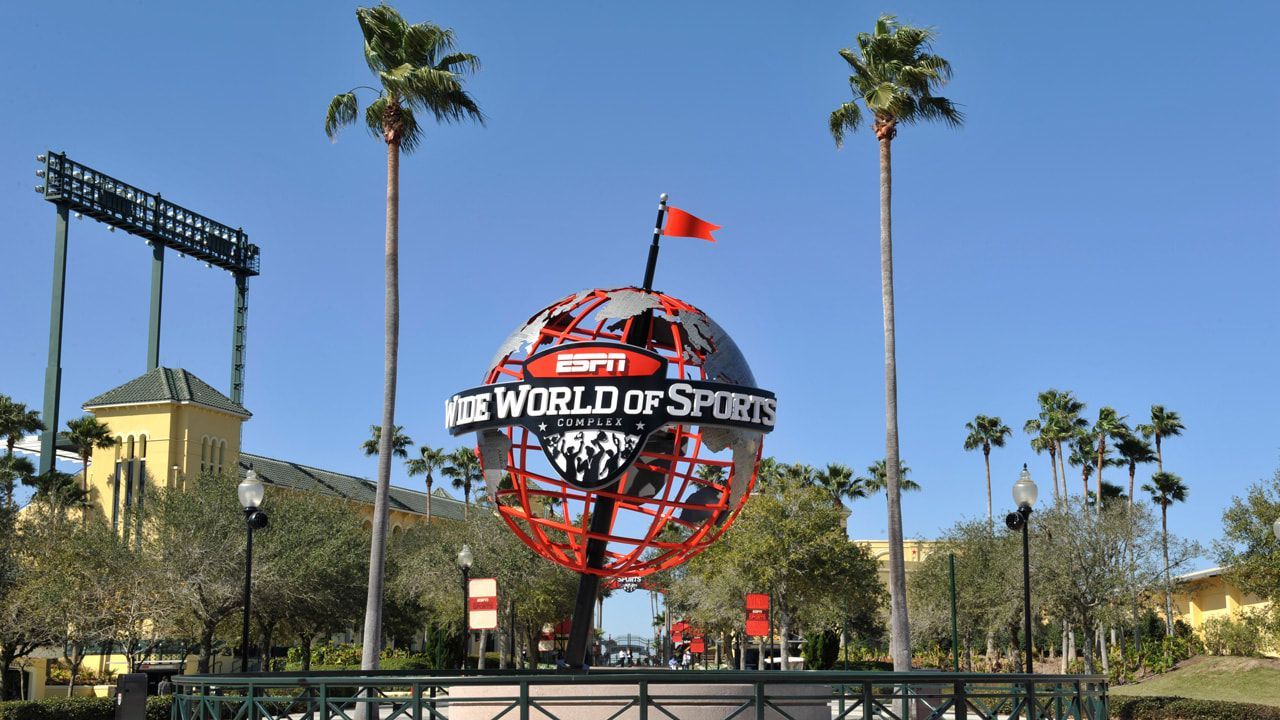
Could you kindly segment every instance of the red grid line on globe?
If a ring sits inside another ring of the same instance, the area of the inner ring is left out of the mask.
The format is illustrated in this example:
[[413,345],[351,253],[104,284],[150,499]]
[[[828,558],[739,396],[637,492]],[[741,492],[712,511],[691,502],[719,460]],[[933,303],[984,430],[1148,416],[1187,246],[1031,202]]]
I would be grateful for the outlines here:
[[[729,527],[742,506],[729,507],[729,490],[737,479],[732,462],[703,456],[702,434],[682,425],[668,425],[673,437],[672,453],[643,453],[636,466],[662,473],[662,493],[654,498],[642,499],[625,494],[581,491],[553,476],[529,470],[530,452],[545,462],[540,442],[524,427],[506,428],[512,445],[506,462],[513,487],[498,491],[500,514],[520,539],[545,558],[576,570],[603,575],[643,575],[681,563],[704,549]],[[636,320],[629,317],[618,334],[604,328],[607,319],[598,319],[593,329],[581,325],[610,298],[611,290],[594,290],[582,296],[568,296],[533,317],[544,316],[547,322],[527,349],[517,349],[499,362],[485,382],[522,379],[522,360],[538,351],[567,342],[595,340],[622,340]],[[692,349],[688,350],[699,364],[692,364],[687,360],[677,320],[682,313],[700,313],[694,306],[655,292],[659,307],[653,311],[671,317],[671,343],[654,338],[656,327],[652,325],[645,346],[666,358],[675,378],[705,379],[702,354]],[[586,526],[597,497],[610,496],[616,500],[611,534],[603,536],[589,533]],[[631,546],[626,552],[606,549],[606,567],[599,569],[585,567],[585,544],[589,538],[600,538],[616,545]],[[648,518],[648,528],[642,533],[620,534],[618,519],[625,516]],[[718,466],[729,470],[723,484],[704,480],[695,475],[700,465]],[[705,504],[690,504],[691,489],[706,487],[715,490],[715,501]],[[540,517],[537,507],[552,497],[560,503],[559,517]],[[659,538],[668,525],[691,530],[688,536],[674,542]],[[685,521],[675,513],[696,508],[707,515],[700,522]],[[745,501],[755,480],[754,471],[741,495]],[[581,508],[580,521],[571,522],[571,511]],[[669,462],[666,469],[651,464],[656,461]]]

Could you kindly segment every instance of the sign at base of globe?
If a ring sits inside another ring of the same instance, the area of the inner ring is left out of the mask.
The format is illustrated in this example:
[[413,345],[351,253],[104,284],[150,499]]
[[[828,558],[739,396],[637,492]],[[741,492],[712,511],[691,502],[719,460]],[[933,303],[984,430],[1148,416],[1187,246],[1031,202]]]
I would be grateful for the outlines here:
[[[682,563],[708,547],[730,526],[755,484],[764,435],[775,426],[776,398],[757,387],[749,366],[729,334],[696,307],[660,292],[628,288],[586,290],[562,299],[535,314],[509,337],[493,358],[482,385],[457,393],[446,402],[446,425],[452,435],[475,432],[488,493],[498,513],[523,542],[543,557],[576,571],[605,576],[641,576]],[[587,561],[589,540],[607,542],[603,563]],[[610,514],[607,533],[589,532],[593,512]]]

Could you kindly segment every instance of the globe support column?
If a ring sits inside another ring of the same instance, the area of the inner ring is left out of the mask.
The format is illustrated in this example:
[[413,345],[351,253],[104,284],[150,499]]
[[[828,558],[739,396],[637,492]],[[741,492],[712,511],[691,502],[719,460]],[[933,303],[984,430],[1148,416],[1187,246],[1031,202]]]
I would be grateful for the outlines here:
[[[581,576],[575,602],[565,660],[568,669],[576,671],[585,667],[587,649],[590,642],[596,599],[599,589],[600,575],[584,571]],[[614,498],[598,495],[589,520],[585,562],[587,568],[598,569],[604,567],[607,542],[591,536],[606,535],[611,530],[615,506]],[[643,287],[644,291],[651,291],[655,272],[663,223],[667,207],[667,196],[664,192],[661,196],[652,240],[647,258]],[[628,344],[646,348],[651,325],[652,311],[647,310],[634,319],[624,341]],[[616,492],[618,483],[602,489],[602,492]]]

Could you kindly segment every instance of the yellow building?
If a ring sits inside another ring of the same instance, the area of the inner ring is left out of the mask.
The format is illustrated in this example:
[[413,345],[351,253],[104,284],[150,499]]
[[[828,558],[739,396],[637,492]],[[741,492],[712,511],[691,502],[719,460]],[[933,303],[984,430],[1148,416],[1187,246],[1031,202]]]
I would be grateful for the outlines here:
[[[904,540],[904,568],[908,575],[915,571],[932,552],[938,541],[924,540],[909,540]],[[885,588],[888,588],[889,579],[888,558],[889,540],[853,540],[852,542],[866,547],[877,561],[879,568],[879,578]]]
[[1226,578],[1223,568],[1217,567],[1174,577],[1176,583],[1173,601],[1175,617],[1187,622],[1198,632],[1202,630],[1206,621],[1215,618],[1227,619],[1245,612],[1264,609],[1269,606],[1269,602],[1242,590]]
[[[180,488],[184,477],[206,472],[235,472],[242,478],[251,466],[265,485],[291,490],[324,494],[350,500],[370,525],[376,485],[367,479],[273,457],[245,452],[241,448],[241,425],[252,413],[184,369],[158,368],[85,402],[83,407],[107,425],[118,442],[114,447],[94,450],[88,472],[88,487],[93,501],[121,534],[136,537],[136,516],[156,487]],[[393,533],[427,519],[425,493],[392,486],[389,516]],[[439,491],[431,499],[431,518],[463,520],[464,504]]]
[[[376,485],[367,479],[273,457],[245,452],[241,448],[241,424],[253,416],[249,411],[183,368],[158,368],[85,402],[82,407],[107,425],[116,442],[114,447],[94,449],[86,474],[91,501],[122,536],[140,543],[136,520],[158,488],[182,488],[184,479],[206,471],[236,473],[242,479],[252,467],[263,484],[291,492],[310,492],[346,499],[365,519],[366,530],[371,527]],[[428,519],[425,493],[392,486],[389,496],[390,533],[399,533],[411,525],[433,519],[464,520],[464,504],[437,489],[431,499],[431,513]],[[65,686],[46,685],[49,663],[58,659],[61,653],[47,647],[14,665],[22,675],[23,694],[31,700],[67,692]],[[128,672],[126,657],[115,654],[87,656],[84,667],[102,674]],[[77,694],[106,696],[114,692],[111,685],[77,686]],[[180,661],[159,658],[150,668],[167,675],[178,671]],[[228,657],[214,658],[214,671],[231,671],[238,665]],[[195,672],[196,657],[187,657],[182,672]]]

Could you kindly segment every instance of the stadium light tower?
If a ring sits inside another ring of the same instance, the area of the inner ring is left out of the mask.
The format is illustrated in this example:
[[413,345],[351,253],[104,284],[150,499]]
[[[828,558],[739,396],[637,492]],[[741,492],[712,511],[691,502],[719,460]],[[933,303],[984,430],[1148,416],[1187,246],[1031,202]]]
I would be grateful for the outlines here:
[[63,153],[47,152],[36,157],[41,166],[35,173],[42,182],[34,190],[56,206],[54,259],[48,363],[46,373],[43,419],[47,427],[41,438],[40,473],[53,469],[61,380],[61,355],[69,214],[74,212],[143,238],[152,249],[152,265],[147,370],[158,368],[165,247],[195,258],[209,266],[227,270],[235,279],[230,397],[237,403],[243,403],[245,335],[246,331],[248,278],[259,274],[259,247],[250,243],[242,229],[229,227],[162,198],[161,194],[147,192],[72,160]]

